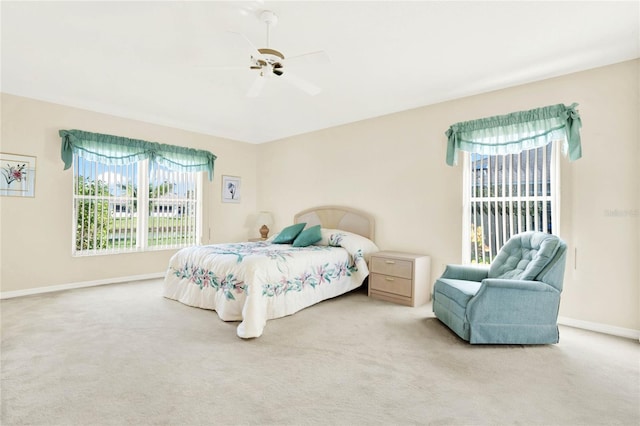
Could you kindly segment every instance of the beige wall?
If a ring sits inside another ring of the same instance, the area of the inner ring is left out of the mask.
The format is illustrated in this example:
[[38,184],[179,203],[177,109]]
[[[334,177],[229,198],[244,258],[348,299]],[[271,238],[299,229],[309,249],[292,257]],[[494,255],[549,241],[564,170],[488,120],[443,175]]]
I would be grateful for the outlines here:
[[[204,191],[204,242],[226,242],[244,240],[250,231],[246,228],[247,218],[256,212],[256,147],[252,145],[185,131],[14,96],[2,94],[1,131],[0,151],[37,157],[37,172],[34,198],[0,197],[1,259],[0,283],[3,292],[50,286],[88,282],[159,273],[165,270],[169,258],[175,251],[166,251],[120,255],[111,255],[75,258],[71,256],[72,222],[72,203],[71,198],[72,170],[63,171],[63,164],[60,158],[60,129],[77,129],[209,150],[217,156],[213,184],[206,180]],[[221,203],[221,174],[241,176],[242,200],[240,204]]]
[[462,168],[445,165],[446,129],[455,122],[555,104],[578,102],[583,122],[582,137],[584,158],[571,164],[565,157],[561,161],[561,236],[568,242],[569,252],[560,316],[639,331],[640,272],[639,225],[640,218],[639,79],[640,61],[636,60],[508,89],[452,101],[320,131],[259,146],[258,183],[258,208],[275,212],[274,231],[290,223],[295,212],[315,205],[330,204],[350,205],[374,214],[377,220],[376,241],[381,248],[430,254],[432,258],[432,280],[441,273],[445,264],[461,262],[461,206]]
[[[59,129],[75,128],[210,150],[218,156],[214,182],[205,186],[205,229],[212,229],[211,242],[239,241],[258,234],[250,219],[258,209],[274,211],[274,232],[291,223],[294,212],[316,205],[335,204],[354,206],[374,214],[377,220],[376,241],[382,249],[421,252],[432,256],[432,282],[446,264],[461,261],[461,202],[462,168],[445,166],[445,130],[454,122],[559,103],[578,102],[583,121],[582,131],[584,158],[575,162],[561,161],[562,184],[561,235],[570,247],[560,316],[640,331],[640,247],[639,70],[638,60],[421,108],[260,145],[252,145],[3,94],[0,151],[37,156],[36,198],[0,197],[0,275],[2,292],[163,272],[173,251],[80,258],[71,258],[71,172],[61,170]],[[242,176],[243,201],[239,204],[220,203],[221,174]]]

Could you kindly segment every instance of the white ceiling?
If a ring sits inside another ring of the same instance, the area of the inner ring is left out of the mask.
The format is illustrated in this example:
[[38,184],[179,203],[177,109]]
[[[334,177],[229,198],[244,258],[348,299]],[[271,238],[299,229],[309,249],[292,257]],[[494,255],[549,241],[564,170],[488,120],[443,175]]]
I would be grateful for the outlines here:
[[[260,143],[474,94],[481,93],[640,57],[640,5],[639,1],[615,2],[521,2],[350,1],[120,2],[1,2],[1,88],[3,92],[252,143]],[[249,64],[249,48],[225,31],[232,30],[246,35],[258,48],[266,46],[266,26],[257,18],[262,9],[274,10],[280,22],[271,30],[270,47],[292,56],[323,49],[332,61],[325,65],[290,64],[288,70],[324,89],[312,97],[276,77],[269,80],[259,98],[245,97],[257,71],[216,69],[206,67]]]

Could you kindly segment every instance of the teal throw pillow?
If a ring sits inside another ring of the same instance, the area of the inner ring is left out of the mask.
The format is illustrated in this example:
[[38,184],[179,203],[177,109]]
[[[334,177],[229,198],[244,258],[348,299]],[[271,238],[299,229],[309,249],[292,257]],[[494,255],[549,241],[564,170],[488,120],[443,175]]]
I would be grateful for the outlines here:
[[321,225],[316,225],[302,231],[295,239],[293,243],[293,247],[306,247],[315,243],[322,239],[321,229]]
[[306,223],[299,223],[287,227],[282,230],[274,239],[271,243],[278,244],[289,244],[295,240],[295,239],[305,227]]

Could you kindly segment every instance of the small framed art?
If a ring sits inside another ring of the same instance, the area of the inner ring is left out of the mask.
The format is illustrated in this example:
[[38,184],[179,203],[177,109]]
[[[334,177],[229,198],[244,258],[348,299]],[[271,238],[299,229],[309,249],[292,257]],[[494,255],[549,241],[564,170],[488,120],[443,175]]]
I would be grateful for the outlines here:
[[0,196],[35,197],[35,192],[36,162],[36,157],[6,153],[0,153]]
[[228,176],[222,175],[222,202],[239,203],[241,199],[241,178],[234,176]]

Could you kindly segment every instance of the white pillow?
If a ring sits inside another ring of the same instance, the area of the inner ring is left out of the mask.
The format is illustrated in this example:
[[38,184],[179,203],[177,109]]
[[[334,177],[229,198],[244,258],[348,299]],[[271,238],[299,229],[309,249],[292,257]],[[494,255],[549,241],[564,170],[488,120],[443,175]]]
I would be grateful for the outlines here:
[[370,255],[379,251],[380,251],[374,242],[363,236],[343,230],[322,228],[321,231],[322,239],[313,245],[319,245],[339,247],[343,247],[354,257],[359,249],[365,259],[368,263]]

